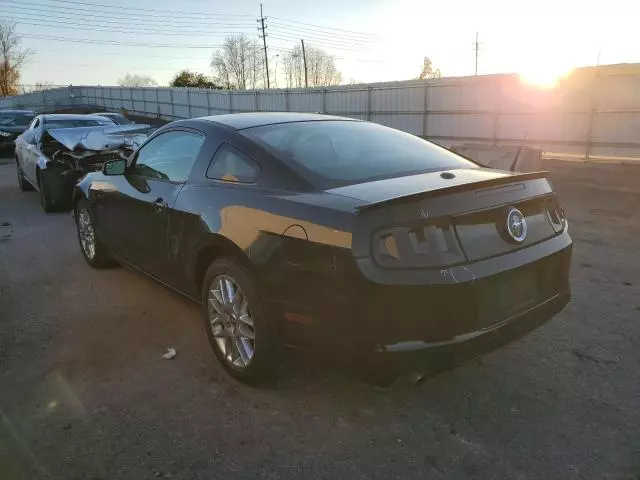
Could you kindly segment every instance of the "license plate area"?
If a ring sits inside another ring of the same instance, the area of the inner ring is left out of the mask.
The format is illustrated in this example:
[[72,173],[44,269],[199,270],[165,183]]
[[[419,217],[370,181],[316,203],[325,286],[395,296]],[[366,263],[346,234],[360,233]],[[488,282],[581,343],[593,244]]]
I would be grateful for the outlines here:
[[488,279],[477,292],[477,305],[478,323],[480,328],[489,327],[536,305],[540,299],[536,269],[511,273]]

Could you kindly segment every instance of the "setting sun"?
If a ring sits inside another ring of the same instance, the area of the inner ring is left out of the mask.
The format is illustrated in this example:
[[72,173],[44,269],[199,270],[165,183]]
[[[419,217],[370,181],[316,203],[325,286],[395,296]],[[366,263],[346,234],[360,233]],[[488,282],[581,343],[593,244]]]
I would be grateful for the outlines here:
[[520,71],[519,76],[521,81],[526,84],[543,88],[552,88],[556,86],[559,80],[567,76],[571,70],[570,68],[563,68],[556,65],[535,65],[531,68]]

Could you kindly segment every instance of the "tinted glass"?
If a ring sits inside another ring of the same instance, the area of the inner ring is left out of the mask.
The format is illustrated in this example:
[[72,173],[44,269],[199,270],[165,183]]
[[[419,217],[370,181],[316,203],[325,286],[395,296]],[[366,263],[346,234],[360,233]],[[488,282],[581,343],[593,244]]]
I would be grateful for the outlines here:
[[33,120],[34,116],[29,114],[19,113],[0,113],[0,126],[27,126]]
[[200,151],[205,139],[203,135],[180,131],[172,131],[160,135],[151,140],[138,151],[134,172],[145,177],[181,182],[185,181]]
[[317,186],[321,188],[329,188],[375,180],[445,169],[478,167],[474,163],[432,143],[410,134],[372,123],[343,121],[320,121],[316,122],[301,122],[271,125],[246,129],[239,132],[263,146]]
[[46,121],[45,125],[46,129],[71,128],[81,127],[102,126],[112,126],[115,124],[113,122],[105,118],[104,120],[86,120],[82,119],[64,120],[50,120]]
[[252,183],[256,181],[260,173],[260,167],[253,161],[233,147],[229,145],[223,145],[216,153],[207,171],[207,177],[220,180],[243,183]]
[[111,120],[116,123],[120,125],[124,125],[132,123],[131,122],[131,121],[127,119],[127,118],[120,114],[112,113],[108,114],[97,114]]

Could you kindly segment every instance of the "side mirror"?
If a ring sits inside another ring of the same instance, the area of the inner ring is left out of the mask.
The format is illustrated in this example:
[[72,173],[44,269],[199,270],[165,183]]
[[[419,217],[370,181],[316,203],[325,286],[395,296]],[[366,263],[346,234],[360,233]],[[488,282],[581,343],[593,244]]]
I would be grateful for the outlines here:
[[102,173],[105,175],[124,175],[126,168],[127,163],[125,159],[120,159],[107,162],[103,165]]

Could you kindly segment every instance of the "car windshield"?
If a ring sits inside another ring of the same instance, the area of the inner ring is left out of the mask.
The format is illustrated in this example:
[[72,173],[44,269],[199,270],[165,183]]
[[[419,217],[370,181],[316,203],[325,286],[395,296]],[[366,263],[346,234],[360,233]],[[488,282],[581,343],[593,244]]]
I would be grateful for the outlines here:
[[24,113],[0,113],[0,126],[27,126],[33,119],[36,115]]
[[113,121],[118,124],[120,125],[124,125],[129,124],[132,122],[124,116],[120,114],[116,113],[98,113],[94,115],[96,115],[101,116]]
[[444,148],[410,134],[372,123],[347,121],[321,121],[286,123],[249,128],[239,132],[260,144],[318,187],[324,189],[382,179],[454,168],[473,168],[477,165]]
[[67,119],[63,120],[62,119],[58,120],[48,120],[45,125],[48,130],[52,129],[67,128],[85,127],[98,126],[112,126],[115,124],[113,122],[107,119],[102,120],[86,119]]

